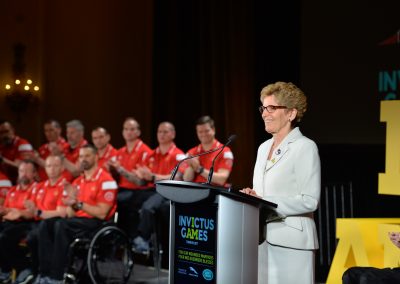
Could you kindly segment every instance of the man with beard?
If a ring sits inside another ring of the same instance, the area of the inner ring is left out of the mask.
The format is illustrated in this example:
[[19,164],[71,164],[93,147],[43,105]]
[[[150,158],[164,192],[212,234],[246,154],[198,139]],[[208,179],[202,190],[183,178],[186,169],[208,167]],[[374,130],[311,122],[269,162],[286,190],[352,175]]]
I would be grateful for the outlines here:
[[25,265],[24,263],[25,259],[20,255],[10,252],[9,248],[17,246],[20,241],[32,227],[33,214],[25,207],[26,201],[32,199],[35,190],[37,185],[35,181],[37,174],[35,163],[32,161],[26,160],[21,162],[18,168],[18,184],[10,189],[6,196],[4,206],[0,207],[0,216],[2,217],[3,221],[0,226],[0,265],[1,269],[0,278],[0,283],[10,283],[11,279],[11,271],[13,267],[18,269]]
[[67,197],[63,199],[63,203],[67,206],[67,218],[43,220],[39,225],[39,236],[38,240],[39,250],[39,275],[35,283],[62,283],[63,276],[67,265],[67,257],[70,243],[77,237],[84,237],[96,231],[102,224],[104,220],[109,220],[115,212],[116,208],[116,202],[117,185],[109,173],[102,168],[97,167],[97,149],[93,146],[88,144],[81,147],[79,154],[79,161],[83,171],[82,175],[75,180],[72,184],[66,184]]
[[[38,225],[41,220],[53,218],[66,217],[66,207],[62,201],[63,197],[64,185],[66,180],[62,175],[64,169],[62,158],[58,156],[51,155],[46,158],[45,163],[46,177],[47,175],[49,179],[37,185],[36,190],[33,191],[33,197],[29,200],[25,202],[25,206],[35,218],[32,228],[26,236],[26,241],[30,250],[32,265],[23,269],[19,274],[14,284],[27,283],[34,278],[37,273],[38,263],[38,254],[37,249],[38,237]],[[12,244],[9,244],[10,255],[18,253],[19,247]]]
[[17,168],[21,161],[29,158],[30,155],[33,151],[33,147],[27,140],[20,137],[15,134],[15,130],[11,123],[7,121],[2,120],[0,123],[0,170],[8,176],[13,183],[15,183],[17,178]]

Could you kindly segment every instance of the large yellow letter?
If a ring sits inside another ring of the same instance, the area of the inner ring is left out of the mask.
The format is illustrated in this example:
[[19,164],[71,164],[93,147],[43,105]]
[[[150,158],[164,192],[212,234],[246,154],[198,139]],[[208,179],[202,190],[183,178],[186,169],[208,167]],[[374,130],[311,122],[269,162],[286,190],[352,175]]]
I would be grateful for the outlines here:
[[390,231],[399,231],[399,225],[394,225],[400,222],[400,218],[365,218],[343,219],[337,218],[337,224],[336,235],[339,240],[326,282],[328,284],[342,284],[341,278],[343,274],[349,267],[358,266],[370,266],[380,268],[390,266],[396,266],[396,259],[399,255],[399,249],[392,244],[389,239],[387,233]]
[[400,249],[393,244],[388,236],[389,231],[390,232],[398,232],[400,231],[400,227],[397,223],[396,225],[392,224],[379,224],[378,228],[379,240],[381,244],[382,242],[384,249],[384,254],[383,267],[399,267],[400,253]]
[[381,111],[380,122],[386,122],[386,144],[385,167],[385,173],[379,173],[378,182],[378,194],[400,195],[400,101],[396,100],[397,101],[381,101]]
[[336,231],[336,235],[339,240],[330,269],[326,283],[331,284],[341,283],[341,279],[344,272],[347,268],[357,265],[368,266],[370,265],[359,225],[356,219],[336,219],[337,223]]

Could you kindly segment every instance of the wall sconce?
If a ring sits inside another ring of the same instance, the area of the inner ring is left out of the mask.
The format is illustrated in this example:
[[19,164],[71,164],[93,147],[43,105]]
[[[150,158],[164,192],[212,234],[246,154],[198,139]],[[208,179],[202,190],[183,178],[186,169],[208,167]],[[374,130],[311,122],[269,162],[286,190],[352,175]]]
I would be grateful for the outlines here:
[[40,89],[38,85],[34,84],[33,80],[26,77],[25,68],[24,58],[25,50],[25,45],[18,43],[13,47],[14,53],[14,59],[13,70],[14,80],[12,83],[8,83],[4,86],[6,94],[5,98],[7,103],[11,110],[19,115],[27,110],[29,106],[37,102],[38,100],[38,94]]

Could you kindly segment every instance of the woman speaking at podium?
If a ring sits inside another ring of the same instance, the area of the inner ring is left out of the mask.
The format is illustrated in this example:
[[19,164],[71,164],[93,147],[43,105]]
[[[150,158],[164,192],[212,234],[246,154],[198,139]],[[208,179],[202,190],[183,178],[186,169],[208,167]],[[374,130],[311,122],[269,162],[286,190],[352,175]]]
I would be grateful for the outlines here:
[[272,134],[272,138],[260,145],[254,170],[253,183],[253,188],[246,188],[241,191],[277,204],[277,217],[267,221],[267,231],[266,240],[259,246],[258,267],[258,283],[272,283],[291,284],[314,283],[314,265],[315,251],[318,247],[318,241],[313,214],[318,206],[320,195],[320,160],[316,143],[302,135],[297,125],[301,120],[307,108],[306,97],[302,91],[292,83],[277,82],[263,88],[261,92],[261,99],[262,105],[259,109],[267,132]]

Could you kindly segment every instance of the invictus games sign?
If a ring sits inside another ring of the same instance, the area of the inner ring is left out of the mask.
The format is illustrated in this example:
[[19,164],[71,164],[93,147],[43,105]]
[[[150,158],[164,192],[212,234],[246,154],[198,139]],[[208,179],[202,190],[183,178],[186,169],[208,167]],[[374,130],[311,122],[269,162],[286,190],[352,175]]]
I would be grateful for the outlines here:
[[174,276],[174,283],[216,283],[216,235],[217,225],[216,220],[217,210],[217,206],[205,206],[189,204],[183,204],[175,203],[175,223]]

